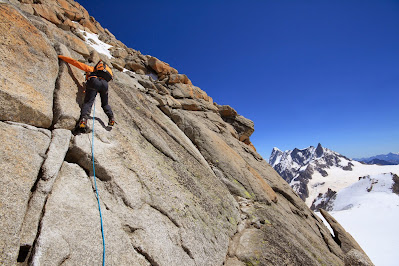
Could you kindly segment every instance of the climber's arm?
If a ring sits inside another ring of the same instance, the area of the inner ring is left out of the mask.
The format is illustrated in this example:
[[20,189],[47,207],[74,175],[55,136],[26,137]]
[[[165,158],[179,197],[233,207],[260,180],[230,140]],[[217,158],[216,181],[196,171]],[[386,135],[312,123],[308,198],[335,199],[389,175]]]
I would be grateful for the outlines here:
[[86,72],[92,72],[94,71],[94,67],[86,65],[86,64],[80,62],[69,57],[64,56],[60,55],[58,57],[64,61]]

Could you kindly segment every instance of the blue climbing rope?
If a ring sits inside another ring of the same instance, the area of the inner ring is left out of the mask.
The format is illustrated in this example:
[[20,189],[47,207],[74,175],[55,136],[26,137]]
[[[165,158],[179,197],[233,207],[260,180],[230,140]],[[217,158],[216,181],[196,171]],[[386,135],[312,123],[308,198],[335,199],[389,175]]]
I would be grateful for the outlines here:
[[95,169],[94,150],[94,132],[95,114],[95,103],[94,101],[93,112],[93,117],[92,136],[92,146],[91,150],[92,154],[93,172],[95,188],[98,204],[99,211],[101,224],[101,228],[103,247],[103,256],[102,265],[104,266],[105,264],[105,240],[104,233],[102,216],[100,202],[97,188],[96,181]]

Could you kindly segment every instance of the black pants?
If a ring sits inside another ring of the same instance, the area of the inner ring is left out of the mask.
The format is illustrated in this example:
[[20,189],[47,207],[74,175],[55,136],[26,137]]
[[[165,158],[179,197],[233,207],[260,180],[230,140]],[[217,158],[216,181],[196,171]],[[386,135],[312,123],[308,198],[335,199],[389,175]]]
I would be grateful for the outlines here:
[[97,94],[98,92],[100,93],[101,101],[101,105],[104,111],[108,117],[109,119],[113,119],[113,113],[111,108],[109,104],[108,103],[108,83],[106,80],[98,78],[90,78],[87,82],[84,103],[81,110],[81,118],[83,118],[87,119],[89,116],[94,102]]

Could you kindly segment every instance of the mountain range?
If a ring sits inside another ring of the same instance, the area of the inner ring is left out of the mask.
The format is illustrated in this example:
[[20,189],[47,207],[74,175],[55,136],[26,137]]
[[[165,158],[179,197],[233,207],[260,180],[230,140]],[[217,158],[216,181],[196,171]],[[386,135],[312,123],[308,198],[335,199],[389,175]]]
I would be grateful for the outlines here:
[[363,162],[369,164],[391,165],[394,165],[399,164],[399,153],[390,153],[386,154],[383,154],[365,158],[354,158],[354,160],[361,162]]
[[346,187],[356,182],[362,176],[385,173],[399,173],[399,165],[372,165],[364,164],[346,157],[336,152],[324,147],[319,143],[316,148],[312,146],[304,149],[297,149],[284,151],[274,148],[268,161],[276,171],[281,175],[283,179],[287,181],[297,194],[305,201],[308,206],[313,208],[312,204],[319,194],[323,194],[329,192],[330,195],[337,192]]
[[[338,221],[349,233],[355,237],[376,265],[395,266],[399,258],[397,251],[399,244],[397,237],[397,221],[399,217],[399,165],[371,165],[352,160],[333,151],[323,147],[319,144],[316,148],[312,146],[302,150],[296,149],[283,152],[276,148],[273,149],[269,162],[293,188],[312,210],[324,220],[327,225],[332,221],[324,218],[327,209],[334,221]],[[331,228],[331,234],[335,235],[339,233],[336,228]],[[375,157],[370,160],[380,160]],[[382,157],[386,159],[387,155]]]

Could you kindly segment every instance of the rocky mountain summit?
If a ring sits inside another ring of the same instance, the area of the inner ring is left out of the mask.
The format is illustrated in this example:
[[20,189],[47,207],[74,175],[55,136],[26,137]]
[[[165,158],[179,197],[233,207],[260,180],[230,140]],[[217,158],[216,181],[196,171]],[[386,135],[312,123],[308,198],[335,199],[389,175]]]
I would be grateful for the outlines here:
[[312,146],[301,150],[296,148],[294,150],[290,150],[283,152],[277,148],[274,148],[270,157],[269,162],[274,169],[280,174],[283,179],[290,183],[299,196],[304,200],[309,197],[309,191],[308,184],[314,173],[316,171],[324,177],[328,176],[328,172],[326,170],[332,167],[338,167],[345,171],[351,171],[353,166],[354,166],[351,160],[340,154],[324,147],[319,143],[316,148]]
[[[201,89],[193,85],[189,78],[161,60],[127,47],[92,17],[81,5],[71,0],[1,0],[0,5],[0,126],[2,147],[0,157],[0,265],[99,265],[102,261],[102,240],[99,214],[94,186],[92,159],[94,163],[104,224],[105,246],[105,265],[373,265],[352,237],[335,221],[330,222],[340,235],[333,237],[320,219],[314,214],[277,173],[256,151],[249,139],[254,129],[253,122],[241,116],[231,107],[218,105]],[[74,58],[93,66],[100,58],[113,67],[114,81],[110,82],[110,102],[118,124],[112,130],[105,125],[107,117],[99,107],[101,103],[97,98],[93,122],[88,127],[93,134],[72,134],[78,120],[84,93],[84,77],[81,71],[57,59],[60,54]]]

